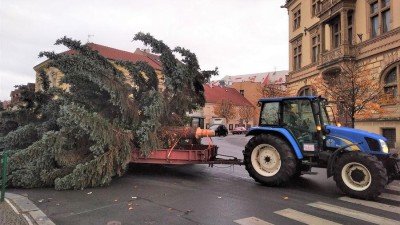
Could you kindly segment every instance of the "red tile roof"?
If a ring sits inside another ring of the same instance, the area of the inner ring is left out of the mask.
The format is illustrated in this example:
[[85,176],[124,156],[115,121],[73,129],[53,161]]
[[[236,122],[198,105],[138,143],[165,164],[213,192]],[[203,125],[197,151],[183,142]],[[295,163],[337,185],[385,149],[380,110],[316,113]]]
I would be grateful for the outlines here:
[[234,105],[239,106],[252,106],[252,104],[234,88],[225,87],[217,86],[203,85],[204,87],[205,93],[206,103],[218,103],[222,100],[227,100],[231,101]]
[[[87,45],[93,50],[95,50],[99,52],[99,54],[108,59],[115,60],[124,60],[132,62],[143,61],[147,62],[150,66],[157,70],[162,70],[161,66],[152,59],[147,56],[135,53],[125,51],[105,46],[93,43],[88,43]],[[74,53],[72,52],[74,51],[70,50],[66,52],[67,54]]]
[[143,55],[148,57],[161,67],[162,65],[160,58],[160,56],[149,52],[146,50],[141,50],[138,48],[137,48],[134,53],[134,54],[138,54]]

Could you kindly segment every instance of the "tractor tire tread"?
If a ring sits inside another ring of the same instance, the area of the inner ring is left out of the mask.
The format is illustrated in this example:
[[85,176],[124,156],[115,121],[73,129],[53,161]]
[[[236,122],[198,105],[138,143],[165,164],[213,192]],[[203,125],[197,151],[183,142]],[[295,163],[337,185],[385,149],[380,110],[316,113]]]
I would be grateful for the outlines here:
[[[385,187],[388,181],[386,170],[381,162],[373,155],[361,152],[352,152],[348,153],[344,153],[337,161],[334,170],[334,179],[338,188],[343,192],[347,194],[351,197],[369,200],[373,200],[377,198],[381,194]],[[368,168],[371,174],[372,183],[369,188],[363,191],[357,191],[353,190],[346,185],[343,181],[341,174],[342,167],[347,163],[351,162],[356,160],[361,163]]]
[[[292,149],[287,142],[280,137],[274,135],[268,134],[260,134],[255,136],[246,144],[244,154],[244,161],[245,167],[249,174],[255,181],[268,186],[279,186],[287,182],[292,178],[296,171],[297,165],[297,160]],[[251,155],[254,148],[261,144],[269,144],[276,148],[281,155],[281,167],[279,172],[275,175],[271,177],[267,177],[263,176],[256,172],[252,164],[251,159]]]

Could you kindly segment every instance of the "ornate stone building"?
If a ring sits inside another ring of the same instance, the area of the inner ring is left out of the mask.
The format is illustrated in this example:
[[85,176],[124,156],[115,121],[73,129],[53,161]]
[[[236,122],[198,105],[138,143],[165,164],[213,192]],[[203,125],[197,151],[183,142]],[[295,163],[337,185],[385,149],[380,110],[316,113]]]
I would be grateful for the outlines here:
[[317,90],[312,85],[312,79],[327,74],[333,75],[340,72],[340,64],[348,60],[352,60],[370,71],[370,76],[375,76],[381,82],[383,90],[397,99],[397,103],[381,105],[388,113],[380,117],[374,116],[368,119],[357,120],[355,126],[358,128],[381,134],[388,138],[389,147],[400,147],[400,94],[398,90],[400,85],[400,1],[396,0],[286,0],[283,7],[288,10],[289,22],[289,72],[288,83],[289,89],[300,95],[307,95],[316,94]]

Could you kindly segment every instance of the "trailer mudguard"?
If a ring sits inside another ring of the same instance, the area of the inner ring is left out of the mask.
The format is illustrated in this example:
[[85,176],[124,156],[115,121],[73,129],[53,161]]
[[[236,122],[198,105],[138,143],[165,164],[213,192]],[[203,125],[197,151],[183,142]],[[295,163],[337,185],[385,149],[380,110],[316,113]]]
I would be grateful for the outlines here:
[[301,160],[302,158],[303,160],[303,155],[300,148],[298,144],[292,135],[288,130],[284,128],[272,127],[267,127],[257,126],[259,127],[254,127],[250,128],[248,132],[247,131],[246,136],[253,136],[257,135],[261,133],[277,133],[285,137],[292,147],[296,155],[297,159]]

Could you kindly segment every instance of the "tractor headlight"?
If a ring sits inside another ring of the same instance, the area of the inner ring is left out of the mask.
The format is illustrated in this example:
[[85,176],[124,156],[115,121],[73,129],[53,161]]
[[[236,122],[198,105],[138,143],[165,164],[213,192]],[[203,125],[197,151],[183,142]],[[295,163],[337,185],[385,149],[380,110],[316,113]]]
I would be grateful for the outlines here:
[[380,141],[381,148],[384,153],[388,153],[389,151],[389,149],[386,143],[386,142],[381,139],[379,139],[379,143]]

